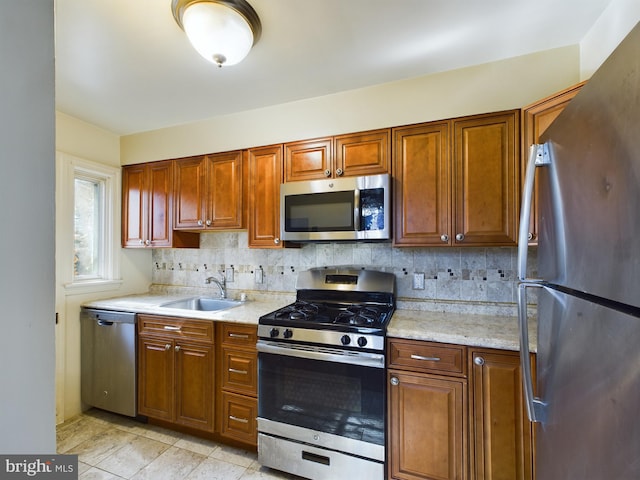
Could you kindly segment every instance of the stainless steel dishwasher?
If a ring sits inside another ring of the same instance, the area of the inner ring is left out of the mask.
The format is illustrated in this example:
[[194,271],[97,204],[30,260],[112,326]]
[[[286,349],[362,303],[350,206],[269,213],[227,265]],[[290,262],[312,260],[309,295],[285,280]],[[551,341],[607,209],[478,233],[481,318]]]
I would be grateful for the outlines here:
[[137,410],[136,371],[136,313],[81,308],[81,398],[84,403],[98,408],[128,416],[135,417]]

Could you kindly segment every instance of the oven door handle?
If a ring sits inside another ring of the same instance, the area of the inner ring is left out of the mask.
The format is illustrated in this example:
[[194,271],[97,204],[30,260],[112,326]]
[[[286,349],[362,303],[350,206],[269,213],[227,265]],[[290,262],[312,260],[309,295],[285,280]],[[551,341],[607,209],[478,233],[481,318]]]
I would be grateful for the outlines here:
[[346,350],[331,349],[324,347],[316,347],[304,345],[286,344],[258,340],[256,347],[258,352],[323,361],[342,363],[361,366],[379,368],[385,368],[384,354],[379,354]]

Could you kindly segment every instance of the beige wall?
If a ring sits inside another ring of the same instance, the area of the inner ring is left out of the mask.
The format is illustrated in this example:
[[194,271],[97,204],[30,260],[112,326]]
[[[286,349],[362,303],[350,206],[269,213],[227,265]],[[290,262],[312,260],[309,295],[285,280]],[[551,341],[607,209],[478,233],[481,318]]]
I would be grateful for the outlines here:
[[521,107],[571,85],[579,82],[579,51],[576,45],[502,61],[320,97],[278,105],[169,128],[121,137],[121,159],[123,164],[128,164],[237,149],[329,135],[407,124]]
[[[88,301],[116,296],[146,292],[151,282],[151,252],[147,250],[128,250],[120,249],[120,255],[122,283],[113,285],[107,289],[86,291],[68,290],[64,285],[71,280],[66,278],[68,270],[60,263],[70,256],[66,251],[56,251],[56,310],[58,314],[58,323],[56,333],[56,415],[58,423],[79,413],[82,407],[80,399],[80,327],[79,316],[81,304]],[[120,166],[120,137],[70,116],[57,112],[56,117],[56,150],[80,158],[116,167]],[[63,223],[62,216],[58,216],[56,228],[57,246],[62,246],[63,242],[58,240]],[[115,226],[120,232],[120,224]],[[121,206],[115,207],[119,211]]]

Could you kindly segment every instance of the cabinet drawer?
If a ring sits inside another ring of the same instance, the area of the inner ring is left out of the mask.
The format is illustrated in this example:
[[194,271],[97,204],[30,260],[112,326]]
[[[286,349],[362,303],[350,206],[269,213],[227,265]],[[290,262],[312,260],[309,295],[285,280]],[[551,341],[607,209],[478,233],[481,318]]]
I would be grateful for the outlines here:
[[450,375],[466,376],[466,347],[453,345],[411,340],[390,339],[388,345],[388,357],[389,367],[399,368],[421,372]]
[[257,445],[257,399],[226,392],[222,392],[221,407],[221,419],[220,434],[224,437],[236,440],[255,446]]
[[220,326],[219,338],[222,343],[228,345],[233,345],[255,349],[257,338],[257,327],[252,325],[248,325],[229,323],[221,323]]
[[138,315],[138,331],[140,335],[149,335],[167,337],[174,339],[186,339],[210,343],[213,343],[214,333],[213,322],[205,320],[186,319],[174,317],[168,317],[145,315]]
[[226,347],[222,347],[222,358],[220,375],[222,388],[235,391],[246,394],[257,395],[257,353],[244,350],[237,350]]

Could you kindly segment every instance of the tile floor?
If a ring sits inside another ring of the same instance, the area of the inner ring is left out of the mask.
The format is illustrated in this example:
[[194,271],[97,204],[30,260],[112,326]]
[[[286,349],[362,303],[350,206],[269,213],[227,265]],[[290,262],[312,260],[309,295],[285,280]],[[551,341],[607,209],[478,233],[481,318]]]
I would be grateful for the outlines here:
[[96,409],[92,409],[57,426],[57,451],[62,454],[78,454],[79,480],[117,480],[122,479],[143,480],[292,480],[301,478],[263,467],[257,463],[257,454],[151,425],[138,422],[132,419]]

